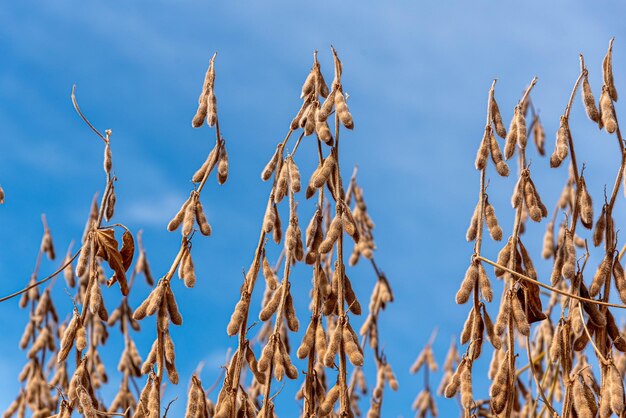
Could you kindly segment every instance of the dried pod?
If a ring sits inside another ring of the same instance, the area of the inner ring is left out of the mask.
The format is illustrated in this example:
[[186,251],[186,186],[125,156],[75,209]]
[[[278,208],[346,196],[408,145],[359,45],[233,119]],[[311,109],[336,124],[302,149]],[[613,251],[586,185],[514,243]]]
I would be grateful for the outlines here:
[[201,203],[198,198],[195,205],[195,217],[199,228],[202,234],[206,236],[210,236],[212,231],[211,227],[206,217]]
[[450,398],[454,397],[457,393],[461,385],[461,376],[467,367],[465,358],[459,364],[456,370],[452,376],[451,376],[449,384],[446,387],[444,391],[444,395],[446,398]]
[[472,261],[466,272],[465,276],[457,293],[455,299],[457,304],[463,304],[467,302],[476,283],[479,278],[479,271],[476,263]]
[[509,292],[502,300],[500,310],[496,321],[495,328],[495,332],[497,336],[502,336],[507,328],[508,323],[511,313],[511,302],[512,296]]
[[342,233],[342,219],[339,215],[335,215],[329,227],[324,240],[320,244],[318,249],[320,253],[325,254],[331,251],[340,234]]
[[478,170],[482,170],[486,167],[486,163],[489,155],[490,147],[490,142],[489,138],[491,127],[487,126],[485,129],[483,137],[476,155],[475,164],[475,168]]
[[615,285],[618,291],[620,299],[623,303],[626,303],[626,277],[624,273],[624,270],[618,255],[617,254],[613,262],[612,271],[613,275],[615,279]]
[[523,308],[519,299],[516,295],[513,295],[511,299],[512,299],[512,310],[513,316],[516,326],[520,333],[526,336],[530,335],[530,327],[524,308]]
[[573,405],[578,417],[581,418],[592,418],[596,416],[597,410],[596,401],[592,390],[584,381],[581,376],[577,376],[574,380],[573,387]]
[[187,212],[187,208],[191,203],[191,197],[185,201],[177,213],[172,219],[169,223],[167,227],[168,231],[173,231],[177,229],[183,221]]
[[500,241],[502,238],[502,230],[498,223],[493,206],[489,202],[487,198],[485,201],[485,215],[486,223],[488,227],[491,237],[496,241]]
[[612,53],[613,37],[609,43],[609,47],[605,56],[602,63],[603,67],[603,77],[604,83],[613,101],[617,101],[618,97],[614,82],[612,66]]
[[67,357],[72,347],[79,325],[80,321],[78,315],[74,314],[64,332],[61,340],[60,349],[57,356],[57,360],[59,363],[64,361]]
[[594,276],[591,284],[589,288],[589,294],[592,298],[598,295],[608,279],[611,272],[613,259],[610,255],[606,255],[597,270]]
[[274,202],[277,203],[281,202],[283,198],[287,195],[288,190],[289,176],[289,166],[285,160],[279,167],[278,178],[277,179],[274,197]]
[[493,89],[490,93],[489,104],[491,119],[495,127],[496,133],[502,138],[506,138],[506,130],[504,126],[499,108],[497,103],[493,94]]
[[477,263],[480,290],[483,297],[487,302],[491,302],[493,298],[493,292],[490,281],[488,277],[484,268],[480,262]]
[[326,395],[323,401],[320,405],[319,411],[322,416],[326,416],[331,413],[332,410],[340,395],[340,388],[339,383],[330,389]]
[[593,238],[593,243],[596,247],[600,245],[603,241],[607,222],[606,221],[606,209],[604,205],[601,212],[601,213],[597,221],[594,229]]
[[610,392],[610,402],[611,410],[618,416],[622,416],[624,409],[624,388],[622,375],[615,365],[610,365],[608,373],[608,389]]
[[110,146],[110,140],[106,140],[108,141],[105,141],[105,146],[103,162],[104,169],[106,174],[110,174],[112,167],[112,154]]
[[227,152],[223,140],[222,139],[222,144],[219,155],[217,174],[218,184],[224,184],[228,177],[228,171],[229,167],[228,158]]
[[295,193],[299,192],[301,189],[301,181],[300,174],[298,168],[295,163],[291,157],[287,158],[287,162],[289,169],[289,185],[292,191]]
[[467,317],[460,335],[460,343],[463,345],[467,343],[470,339],[472,331],[473,326],[475,321],[475,315],[476,315],[474,307],[472,307]]
[[259,319],[264,322],[270,319],[272,315],[276,312],[281,299],[283,290],[283,286],[281,284],[276,290],[272,295],[272,296],[263,308],[259,314]]
[[544,156],[545,154],[545,132],[539,117],[540,116],[536,115],[533,121],[532,126],[532,131],[534,139],[539,155]]
[[328,157],[325,158],[323,163],[319,171],[314,172],[311,181],[312,186],[316,188],[320,188],[324,186],[329,180],[335,168],[336,164],[335,156],[332,152]]
[[515,146],[517,142],[517,134],[518,130],[517,125],[517,121],[518,119],[517,114],[519,111],[519,106],[515,106],[514,115],[511,121],[507,135],[504,150],[504,155],[507,160],[511,158],[515,151]]
[[332,333],[331,338],[324,356],[324,364],[328,367],[332,367],[334,363],[335,357],[338,351],[342,336],[342,325],[339,321],[336,326]]
[[617,122],[615,118],[613,103],[609,94],[608,86],[603,86],[599,104],[600,108],[601,125],[603,125],[607,132],[611,134],[615,132],[617,128]]
[[565,234],[563,251],[564,249],[564,258],[563,265],[561,271],[562,276],[568,279],[573,280],[575,276],[576,272],[576,252],[572,233],[566,229]]
[[495,334],[495,330],[494,325],[491,319],[486,310],[486,308],[483,304],[483,309],[484,323],[488,339],[495,349],[498,350],[502,347],[502,342],[500,338]]
[[217,102],[216,97],[211,88],[206,98],[207,102],[207,117],[206,121],[208,126],[212,127],[216,125],[217,121]]
[[586,229],[591,229],[593,224],[593,209],[592,200],[590,195],[587,189],[586,183],[583,176],[580,176],[580,197],[579,201],[580,215],[581,222]]
[[278,281],[276,275],[273,270],[270,266],[266,256],[265,251],[263,251],[262,259],[262,263],[263,275],[265,279],[267,287],[271,290],[275,290],[278,286]]
[[283,145],[279,144],[276,149],[272,157],[267,164],[264,169],[261,175],[262,181],[266,181],[270,178],[276,167],[278,163],[279,159],[281,159],[282,150],[282,146]]
[[335,94],[334,98],[336,109],[336,113],[339,119],[344,126],[348,129],[353,129],[354,125],[352,116],[349,111],[343,92],[339,89]]
[[274,206],[271,200],[268,204],[264,217],[263,224],[263,228],[265,232],[266,233],[270,233],[274,227],[274,226],[276,222],[276,211],[274,210]]
[[297,318],[293,302],[293,298],[290,292],[288,292],[285,301],[285,316],[289,329],[293,332],[297,332],[299,328],[299,322]]
[[471,409],[474,404],[473,396],[472,391],[472,376],[471,371],[469,367],[465,367],[460,377],[461,381],[460,385],[461,395],[461,404],[466,410]]
[[354,338],[356,337],[353,330],[352,332],[350,325],[346,323],[343,328],[343,339],[344,349],[349,360],[354,366],[359,367],[363,366],[364,360],[363,354],[359,345],[359,340]]
[[563,116],[561,116],[560,125],[556,135],[556,142],[555,149],[550,159],[550,166],[554,168],[559,167],[563,161],[567,156],[569,152],[569,144],[568,140],[569,136],[569,131],[568,120]]
[[520,109],[519,111],[515,112],[515,116],[517,119],[515,124],[517,129],[517,133],[516,137],[519,147],[523,149],[527,146],[527,130],[525,117],[524,112]]
[[315,342],[316,321],[314,320],[309,323],[306,331],[301,343],[297,351],[297,356],[299,359],[303,359],[307,357],[313,347]]
[[543,241],[542,258],[547,259],[555,255],[554,232],[554,224],[551,220],[547,226]]
[[501,414],[505,408],[509,395],[508,385],[510,378],[510,370],[508,358],[508,349],[505,353],[503,361],[501,361],[496,374],[491,385],[489,394],[491,398],[491,406],[494,413]]
[[166,287],[165,294],[168,312],[171,322],[176,325],[182,325],[182,317],[179,310],[176,302],[175,297],[171,288],[168,284]]
[[[497,260],[497,264],[504,266],[508,266],[510,260],[511,252],[511,239],[507,243],[499,252]],[[496,277],[501,277],[505,274],[505,270],[498,267],[494,270]]]
[[594,122],[599,123],[599,113],[597,108],[595,102],[588,79],[588,73],[585,68],[582,83],[582,98],[586,113],[589,118]]

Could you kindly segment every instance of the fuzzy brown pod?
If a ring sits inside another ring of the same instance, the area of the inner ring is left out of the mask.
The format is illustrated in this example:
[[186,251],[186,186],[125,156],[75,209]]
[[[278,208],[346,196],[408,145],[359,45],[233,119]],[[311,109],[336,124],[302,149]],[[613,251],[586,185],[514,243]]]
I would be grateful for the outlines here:
[[198,99],[198,108],[196,113],[192,121],[192,127],[197,128],[201,127],[205,120],[207,116],[208,105],[207,100],[208,93],[213,90],[214,82],[215,78],[214,63],[215,54],[211,59],[207,71],[206,71],[202,89]]
[[500,241],[503,235],[501,227],[499,226],[497,218],[495,214],[495,210],[487,198],[485,201],[485,218],[488,229],[491,236],[495,241]]
[[624,387],[622,375],[615,365],[612,364],[609,368],[608,377],[608,387],[610,394],[610,402],[611,410],[618,416],[622,416],[624,409]]
[[503,412],[509,398],[509,392],[508,385],[510,378],[510,368],[508,358],[508,349],[504,356],[504,360],[500,362],[497,372],[493,380],[489,393],[491,400],[491,406],[494,413],[499,414]]
[[623,303],[626,303],[626,278],[623,267],[620,260],[619,255],[616,255],[613,263],[612,270],[613,275],[615,280],[615,285],[618,291],[620,299]]
[[491,90],[489,100],[489,111],[491,116],[491,120],[495,127],[496,132],[501,138],[505,139],[507,133],[503,122],[499,108],[494,96],[493,90]]
[[168,231],[172,232],[176,230],[182,224],[187,212],[188,212],[187,208],[192,202],[192,196],[190,196],[183,204],[179,210],[169,223],[167,227]]
[[280,285],[274,292],[271,297],[263,308],[259,314],[259,319],[264,322],[270,319],[272,315],[276,312],[281,300],[283,289],[283,285]]
[[611,134],[615,132],[617,128],[617,122],[615,118],[614,107],[609,93],[609,89],[605,86],[603,86],[599,104],[600,108],[600,124],[605,128],[607,132]]
[[289,185],[293,193],[298,193],[301,189],[301,179],[299,171],[297,166],[293,160],[294,159],[290,156],[287,160],[289,171]]
[[287,322],[289,329],[293,332],[297,332],[299,328],[299,321],[296,314],[292,296],[290,291],[285,298],[285,318]]
[[175,297],[171,288],[168,283],[167,287],[166,285],[165,295],[167,306],[168,314],[172,323],[176,325],[182,325],[182,316],[180,313]]
[[612,263],[613,259],[610,255],[606,255],[603,259],[594,276],[591,284],[589,288],[589,294],[592,298],[599,294],[612,270]]
[[576,272],[576,253],[573,236],[571,232],[566,229],[565,233],[563,249],[564,253],[563,265],[561,271],[562,276],[570,280],[574,279]]
[[326,236],[320,244],[318,249],[321,254],[325,254],[331,251],[340,234],[342,233],[342,220],[340,216],[336,214],[331,223],[327,231]]
[[593,206],[591,197],[588,191],[584,177],[581,175],[579,179],[580,183],[580,197],[579,202],[580,216],[581,222],[586,229],[591,229],[593,225]]
[[560,125],[556,135],[556,143],[554,151],[550,159],[550,166],[553,168],[559,167],[563,161],[569,154],[569,143],[568,141],[570,133],[569,129],[568,120],[563,116],[561,116]]
[[204,179],[213,168],[217,162],[217,156],[219,145],[215,145],[200,168],[193,174],[192,178],[192,182],[199,183],[203,181]]
[[217,101],[216,96],[212,90],[210,90],[206,98],[207,104],[207,116],[206,121],[208,126],[212,127],[217,124]]
[[306,118],[304,122],[304,132],[303,132],[305,136],[309,136],[315,132],[317,116],[316,116],[319,108],[319,104],[316,100],[310,105],[306,114]]
[[466,271],[465,276],[458,291],[456,295],[455,300],[457,304],[463,304],[467,302],[476,283],[479,278],[479,271],[476,263],[473,260],[470,265]]
[[289,128],[293,131],[297,130],[301,126],[301,122],[304,118],[305,123],[306,115],[312,100],[311,95],[310,95],[305,98],[301,107],[296,115],[293,119]]
[[505,297],[502,298],[500,309],[499,313],[496,320],[495,328],[495,332],[497,336],[502,336],[507,328],[509,319],[511,315],[512,307],[512,299],[516,296],[512,296],[511,292],[508,292]]
[[585,383],[582,377],[578,376],[574,379],[573,388],[573,405],[578,417],[583,418],[592,418],[596,416],[597,412],[597,406],[594,394],[590,387]]
[[512,311],[515,324],[518,330],[522,335],[529,336],[530,334],[530,327],[525,310],[520,301],[519,297],[515,295],[511,296],[512,303]]
[[481,170],[485,169],[490,150],[490,142],[489,138],[491,127],[487,126],[485,129],[484,134],[477,152],[475,162],[475,167],[477,170]]
[[540,156],[545,156],[545,131],[538,115],[537,114],[534,118],[532,125],[532,132],[535,144],[537,148],[538,152]]
[[489,316],[485,305],[482,305],[483,311],[484,322],[487,338],[495,349],[499,351],[502,346],[502,342],[500,338],[495,334],[495,328],[490,316]]
[[607,53],[604,58],[602,63],[603,69],[603,77],[604,83],[609,93],[612,100],[617,102],[618,97],[614,82],[613,72],[612,65],[612,51],[613,39],[611,39]]
[[604,205],[596,223],[593,234],[593,243],[595,247],[598,247],[603,241],[605,233],[606,225],[607,225],[606,218],[606,206]]
[[358,338],[349,323],[345,322],[343,329],[342,341],[344,345],[344,349],[349,360],[354,366],[359,367],[363,366],[364,360],[363,353],[359,344]]
[[466,233],[466,241],[471,242],[475,240],[477,236],[478,225],[480,213],[480,200],[475,207],[471,220]]
[[469,342],[472,334],[472,330],[474,325],[476,312],[474,307],[472,307],[469,312],[465,322],[462,329],[460,336],[460,340],[461,346]]
[[527,130],[525,117],[524,112],[520,109],[514,114],[517,119],[515,125],[516,125],[517,131],[516,137],[518,146],[523,149],[525,149],[527,144]]
[[271,267],[267,258],[265,251],[263,251],[262,258],[262,269],[264,278],[267,286],[270,290],[275,291],[279,284],[278,280],[274,271]]
[[339,90],[335,94],[335,98],[334,98],[337,116],[343,125],[348,129],[354,129],[354,124],[352,116],[349,111],[343,91]]
[[518,119],[517,114],[519,111],[519,106],[515,106],[514,115],[511,120],[510,124],[506,138],[504,150],[504,156],[506,160],[510,159],[513,155],[515,151],[515,147],[517,142],[517,136],[518,130],[517,123]]
[[312,319],[308,326],[306,331],[303,337],[301,344],[298,349],[296,354],[299,359],[303,359],[309,356],[309,354],[314,346],[315,342],[315,335],[317,320]]
[[339,349],[341,343],[342,335],[342,331],[343,325],[340,321],[336,326],[331,335],[331,337],[325,353],[323,361],[326,367],[332,367],[334,363],[335,357]]
[[319,170],[316,170],[312,175],[310,184],[315,188],[320,188],[327,184],[331,178],[332,173],[333,173],[336,166],[336,158],[333,152],[327,157],[325,158],[323,163]]
[[[497,260],[497,264],[501,266],[508,266],[511,254],[511,239],[509,239],[506,245],[502,248],[498,254]],[[496,277],[500,277],[504,276],[505,272],[502,268],[495,267],[494,272]]]
[[222,145],[219,152],[219,156],[217,174],[218,184],[224,184],[227,180],[229,167],[227,150],[226,149],[224,140],[222,140]]
[[262,181],[267,181],[271,176],[274,172],[281,157],[283,147],[280,143],[276,148],[276,150],[272,157],[267,164],[261,174]]
[[207,219],[202,205],[198,198],[195,205],[195,215],[196,221],[200,230],[203,235],[207,236],[211,236],[212,229]]
[[111,185],[111,189],[110,189],[106,203],[106,205],[104,217],[106,221],[110,221],[113,218],[114,214],[116,199],[115,190],[113,185]]
[[588,73],[585,68],[582,83],[582,98],[585,110],[586,113],[590,120],[597,123],[599,122],[599,112],[596,106],[594,97],[592,93],[588,78]]
[[508,165],[504,161],[503,156],[497,141],[494,135],[492,130],[490,130],[489,135],[489,148],[491,156],[492,161],[496,166],[496,170],[500,176],[507,177],[509,174],[509,169]]
[[616,323],[615,319],[611,312],[607,309],[606,313],[607,327],[606,325],[607,332],[612,341],[616,349],[622,352],[626,352],[626,340],[621,336],[619,328]]
[[57,362],[62,362],[66,359],[69,354],[74,343],[77,331],[80,325],[80,317],[75,312],[67,327],[66,327],[62,337],[59,351],[57,355]]

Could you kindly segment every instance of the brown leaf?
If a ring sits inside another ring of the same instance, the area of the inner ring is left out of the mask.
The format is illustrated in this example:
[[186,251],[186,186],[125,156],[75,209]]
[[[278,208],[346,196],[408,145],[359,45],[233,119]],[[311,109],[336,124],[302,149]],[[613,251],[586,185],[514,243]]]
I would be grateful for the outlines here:
[[126,230],[123,235],[122,240],[123,238],[123,244],[120,253],[122,257],[123,265],[125,271],[128,271],[132,263],[134,255],[135,246],[133,237],[130,231]]
[[118,243],[112,229],[98,229],[96,232],[96,238],[98,249],[96,254],[108,262],[109,266],[115,273],[108,284],[110,286],[117,281],[120,285],[121,290],[123,295],[126,296],[129,291],[126,278],[124,262],[122,255],[118,249]]

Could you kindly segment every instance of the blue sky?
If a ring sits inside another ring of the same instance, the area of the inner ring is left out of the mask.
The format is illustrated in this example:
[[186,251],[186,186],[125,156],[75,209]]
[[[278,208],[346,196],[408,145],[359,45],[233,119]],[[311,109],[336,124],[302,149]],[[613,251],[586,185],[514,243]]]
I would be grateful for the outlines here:
[[[440,327],[435,349],[441,362],[451,338],[459,332],[467,309],[452,302],[472,250],[463,237],[477,197],[478,177],[472,162],[482,134],[487,92],[493,78],[499,79],[495,93],[507,123],[525,86],[535,74],[540,78],[532,96],[546,127],[548,152],[578,70],[578,52],[585,53],[593,89],[599,93],[601,60],[611,36],[616,36],[614,62],[618,91],[624,84],[626,41],[621,18],[626,10],[622,3],[608,2],[599,7],[589,2],[527,2],[522,6],[504,2],[265,2],[82,2],[61,0],[53,2],[13,2],[0,9],[0,182],[8,196],[0,211],[0,295],[22,288],[32,271],[41,234],[40,213],[46,213],[60,255],[71,240],[80,236],[93,194],[103,188],[102,145],[76,117],[70,102],[71,85],[77,83],[80,105],[98,129],[112,128],[117,198],[116,219],[136,231],[142,227],[148,256],[156,276],[165,273],[179,245],[179,235],[167,233],[164,227],[190,190],[189,177],[201,163],[213,142],[212,130],[190,128],[207,61],[218,50],[216,91],[222,130],[228,144],[231,171],[228,182],[219,188],[213,180],[203,193],[203,203],[214,229],[213,237],[193,242],[199,282],[195,289],[176,289],[186,323],[172,334],[179,348],[178,365],[183,383],[167,390],[166,399],[179,395],[178,412],[184,407],[187,382],[199,361],[206,361],[202,379],[210,386],[227,349],[237,343],[224,332],[241,283],[241,268],[251,261],[269,186],[259,180],[260,172],[299,106],[299,90],[318,48],[325,78],[332,79],[330,45],[336,46],[344,65],[344,82],[357,128],[343,136],[342,163],[347,170],[357,163],[368,206],[376,224],[377,260],[390,279],[398,300],[384,312],[380,324],[385,351],[400,380],[400,392],[386,395],[384,416],[411,416],[410,403],[421,387],[422,378],[409,375],[408,368],[435,326]],[[619,160],[613,140],[586,121],[578,98],[571,118],[579,158],[587,163],[587,182],[599,208],[602,186],[612,183]],[[14,301],[0,305],[5,322],[0,353],[0,409],[4,409],[18,389],[16,377],[26,355],[16,346],[27,318]],[[567,175],[566,169],[548,170],[548,161],[531,152],[533,178],[550,209]],[[506,235],[511,232],[512,212],[508,203],[513,180],[497,178],[491,171],[490,196]],[[375,280],[371,270],[362,265],[349,274],[363,305]],[[303,314],[310,280],[308,269],[299,269],[295,285],[296,301]],[[315,156],[310,141],[296,158],[305,178],[309,177]],[[525,244],[538,257],[544,225],[530,225]],[[104,360],[112,374],[122,345],[113,336]],[[290,384],[279,397],[283,417],[294,408],[292,398],[296,385]],[[152,324],[148,320],[137,340],[144,357],[151,342]],[[63,313],[71,311],[60,281],[56,287],[58,310]],[[456,402],[441,399],[439,404],[443,417],[456,411]],[[147,287],[137,286],[131,301],[136,305],[148,292]],[[117,304],[117,292],[104,294],[110,310]],[[308,219],[312,210],[303,203],[299,218]],[[45,262],[41,273],[53,271],[59,263]],[[624,204],[618,201],[615,217],[624,216]],[[485,251],[494,257],[499,246],[488,244]],[[486,385],[476,384],[477,396],[485,396]],[[114,376],[107,397],[119,383]],[[548,266],[537,261],[544,274]]]

